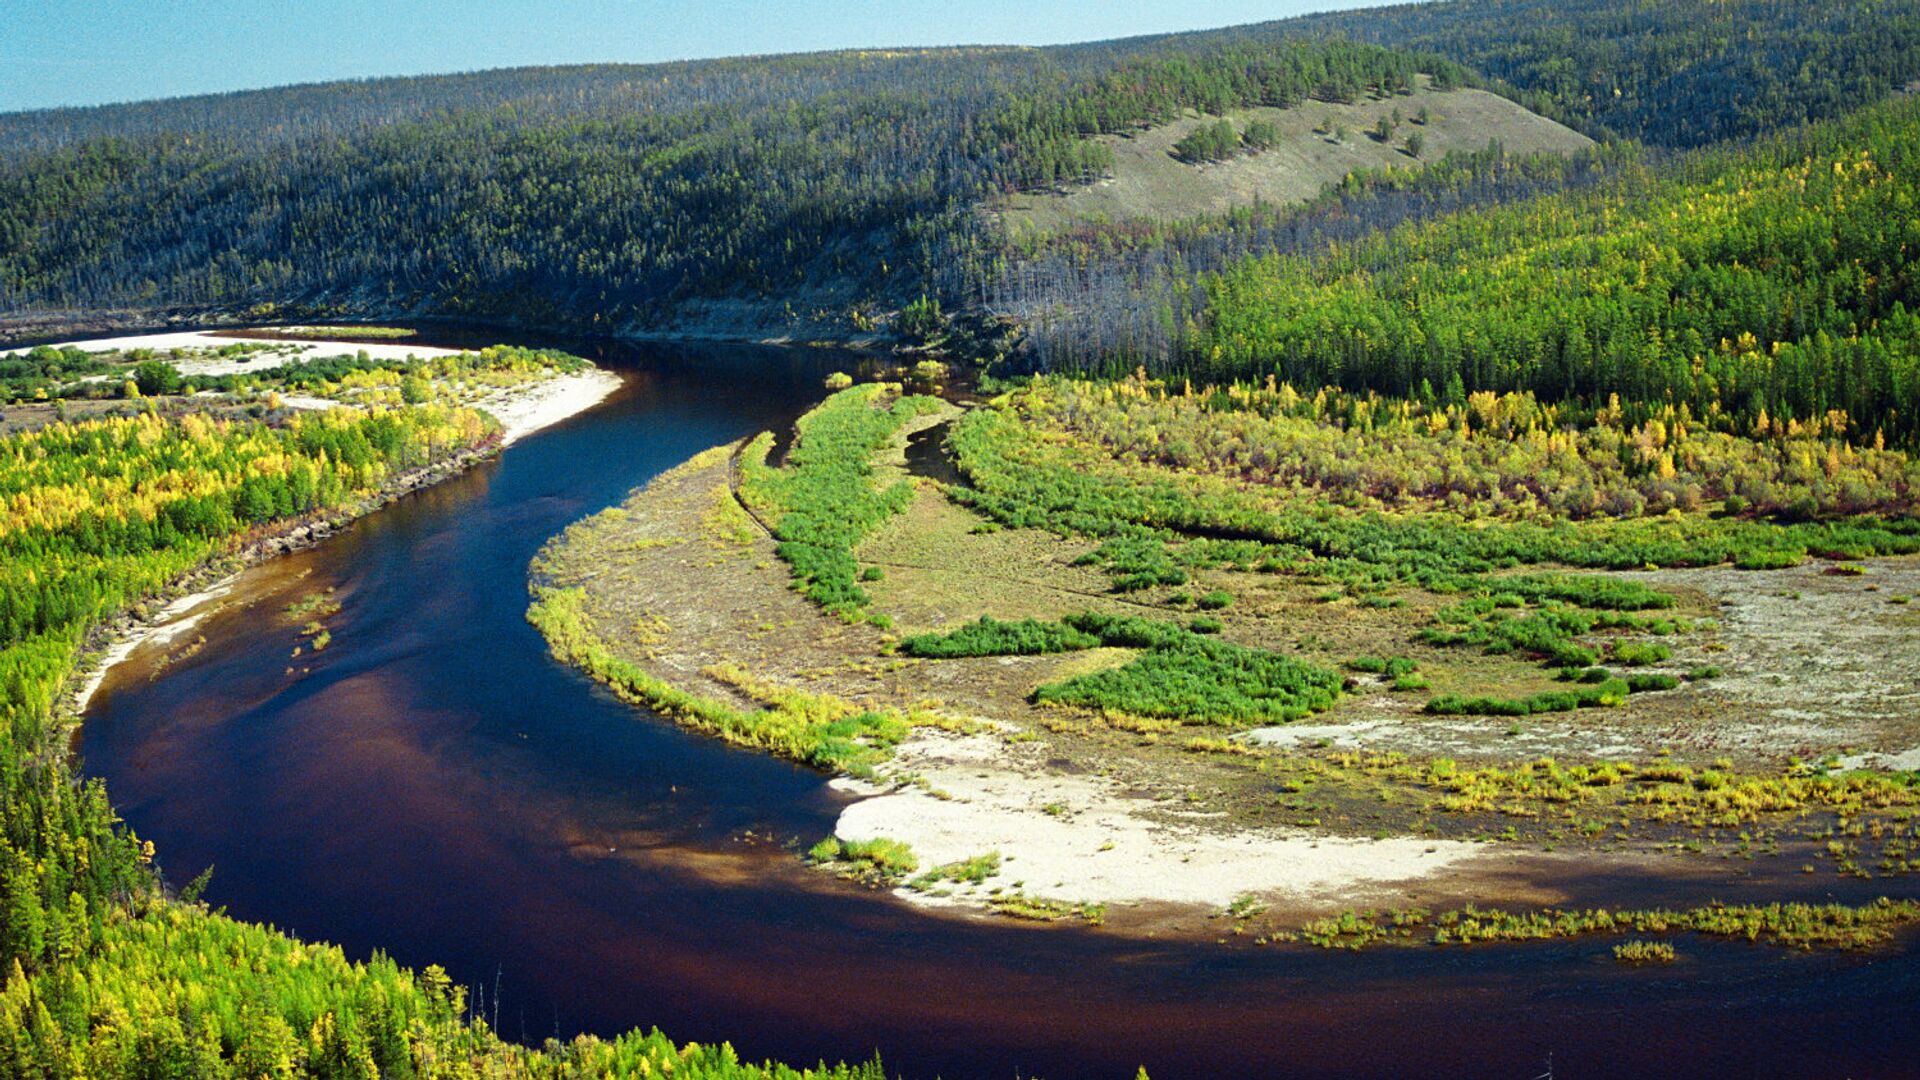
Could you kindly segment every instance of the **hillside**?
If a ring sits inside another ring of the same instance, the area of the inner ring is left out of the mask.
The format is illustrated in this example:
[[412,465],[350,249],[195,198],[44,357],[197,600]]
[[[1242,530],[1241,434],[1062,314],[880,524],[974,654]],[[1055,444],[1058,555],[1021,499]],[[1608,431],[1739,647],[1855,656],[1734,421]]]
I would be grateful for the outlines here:
[[[1261,120],[1277,127],[1281,141],[1269,148],[1241,153],[1224,162],[1188,163],[1175,156],[1174,144],[1215,118],[1191,115],[1137,134],[1101,136],[1098,141],[1112,150],[1113,164],[1108,176],[1069,190],[1013,194],[1004,215],[1010,230],[1043,232],[1082,222],[1175,219],[1260,204],[1285,205],[1307,202],[1354,171],[1415,168],[1456,151],[1478,151],[1497,140],[1510,154],[1571,153],[1594,145],[1589,138],[1492,93],[1472,88],[1437,92],[1425,78],[1413,93],[1349,103],[1311,99],[1285,109],[1267,107],[1233,110],[1227,115],[1241,131]],[[1375,138],[1375,125],[1397,113],[1403,118],[1388,141]],[[1406,149],[1406,139],[1417,131],[1424,142],[1417,158]],[[1430,117],[1425,123],[1414,121],[1424,109]]]
[[[925,293],[952,311],[973,306],[1015,265],[990,216],[975,212],[1019,192],[1074,187],[1124,165],[1154,138],[1100,140],[1177,123],[1182,116],[1361,99],[1409,87],[1421,72],[1508,98],[1598,138],[1616,134],[1671,148],[1749,136],[1870,104],[1920,76],[1920,18],[1906,6],[1861,1],[1813,6],[1782,1],[1475,0],[1303,18],[1214,31],[1045,48],[872,50],[660,64],[551,67],[314,85],[127,105],[0,115],[0,336],[52,335],[111,310],[116,321],[445,317],[598,333],[672,333],[847,340],[887,331],[890,314]],[[1323,179],[1394,153],[1356,141],[1305,170]],[[1486,145],[1468,119],[1458,140],[1439,132],[1422,157]],[[1246,195],[1293,190],[1224,171],[1215,179]],[[1285,159],[1240,164],[1256,174]],[[1508,151],[1532,145],[1515,131]]]

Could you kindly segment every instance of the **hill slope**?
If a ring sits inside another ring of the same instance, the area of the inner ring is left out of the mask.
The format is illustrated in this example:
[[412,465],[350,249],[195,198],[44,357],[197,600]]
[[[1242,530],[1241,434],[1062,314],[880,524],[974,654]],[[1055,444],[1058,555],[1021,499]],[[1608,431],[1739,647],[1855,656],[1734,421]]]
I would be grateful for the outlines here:
[[[1266,107],[1232,110],[1228,115],[1243,132],[1253,122],[1273,123],[1281,139],[1275,146],[1220,162],[1188,163],[1176,157],[1175,143],[1212,119],[1194,114],[1138,134],[1098,137],[1113,153],[1110,174],[1075,190],[1016,193],[1009,198],[1005,218],[1012,229],[1046,231],[1085,221],[1171,220],[1262,203],[1280,205],[1307,202],[1354,171],[1413,167],[1442,158],[1450,151],[1478,151],[1497,140],[1510,154],[1571,153],[1593,145],[1591,139],[1483,89],[1435,91],[1427,79],[1411,94],[1349,103],[1311,99],[1287,109]],[[1379,120],[1403,116],[1393,138],[1382,141],[1371,134]],[[1417,131],[1424,141],[1418,158],[1406,150],[1405,139]],[[1424,109],[1430,116],[1425,124],[1412,121]]]

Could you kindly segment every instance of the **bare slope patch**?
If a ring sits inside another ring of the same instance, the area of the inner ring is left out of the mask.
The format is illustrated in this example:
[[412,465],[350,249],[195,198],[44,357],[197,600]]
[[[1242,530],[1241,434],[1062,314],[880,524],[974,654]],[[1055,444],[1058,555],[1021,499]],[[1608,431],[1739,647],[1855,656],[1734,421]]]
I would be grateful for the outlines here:
[[[1574,153],[1594,144],[1587,137],[1496,95],[1478,90],[1432,91],[1424,81],[1413,94],[1347,104],[1311,100],[1289,109],[1259,108],[1232,111],[1227,116],[1243,133],[1255,122],[1274,125],[1278,135],[1271,148],[1236,155],[1224,161],[1194,164],[1176,158],[1175,144],[1217,118],[1192,115],[1133,136],[1100,136],[1114,151],[1112,174],[1088,186],[1065,191],[1017,194],[1010,199],[1004,218],[1013,230],[1051,231],[1077,222],[1179,219],[1262,203],[1280,205],[1306,202],[1358,170],[1404,169],[1439,160],[1451,151],[1479,151],[1497,139],[1509,154]],[[1386,138],[1376,137],[1382,119],[1392,128]],[[1408,142],[1417,135],[1418,155],[1409,152]]]

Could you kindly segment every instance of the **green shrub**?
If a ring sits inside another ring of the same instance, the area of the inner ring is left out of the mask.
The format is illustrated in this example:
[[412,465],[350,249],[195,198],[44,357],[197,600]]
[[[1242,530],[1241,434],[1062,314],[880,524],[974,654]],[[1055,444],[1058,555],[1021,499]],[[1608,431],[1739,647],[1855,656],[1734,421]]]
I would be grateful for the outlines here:
[[875,384],[839,391],[801,419],[797,426],[798,438],[783,468],[768,467],[764,460],[771,439],[762,435],[743,459],[742,494],[773,522],[780,557],[788,563],[798,589],[827,610],[851,619],[871,598],[857,583],[859,568],[852,551],[861,539],[889,517],[902,511],[912,499],[912,485],[904,480],[883,490],[874,487],[871,459],[910,419],[940,406],[938,399],[918,395],[893,399],[893,389]]
[[1620,641],[1614,643],[1612,650],[1615,661],[1630,666],[1637,666],[1665,661],[1671,657],[1671,649],[1662,644],[1640,642]]
[[1737,569],[1748,570],[1766,570],[1792,568],[1801,564],[1806,560],[1806,551],[1802,549],[1760,549],[1741,553],[1736,559],[1734,564]]
[[1521,716],[1544,713],[1571,711],[1579,708],[1616,706],[1624,702],[1631,689],[1623,680],[1611,679],[1602,683],[1570,691],[1551,691],[1516,699],[1444,695],[1431,699],[1426,706],[1426,711],[1433,714],[1452,715],[1488,715]]
[[983,616],[976,621],[948,633],[914,635],[900,642],[898,651],[911,656],[939,659],[965,657],[1048,654],[1092,648],[1102,644],[1099,638],[1062,623],[1026,619],[1008,622]]

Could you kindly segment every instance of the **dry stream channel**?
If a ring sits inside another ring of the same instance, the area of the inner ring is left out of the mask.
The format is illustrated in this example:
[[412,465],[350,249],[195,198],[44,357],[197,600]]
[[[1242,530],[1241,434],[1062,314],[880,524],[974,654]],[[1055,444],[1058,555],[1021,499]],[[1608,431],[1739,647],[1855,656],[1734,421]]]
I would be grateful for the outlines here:
[[[640,714],[555,660],[526,618],[528,559],[555,533],[699,451],[788,423],[821,396],[821,375],[859,359],[818,349],[598,347],[626,384],[601,406],[516,444],[498,460],[396,503],[319,544],[247,572],[191,634],[138,652],[110,672],[87,712],[78,752],[177,884],[213,865],[208,900],[236,915],[418,967],[436,962],[481,993],[503,1034],[528,1039],[656,1025],[680,1040],[731,1041],[743,1056],[803,1063],[882,1056],[891,1070],[913,1077],[1130,1076],[1143,1064],[1156,1080],[1229,1075],[1541,1075],[1779,1075],[1910,1075],[1920,1057],[1920,952],[1912,934],[1871,953],[1805,952],[1684,936],[1680,962],[1648,968],[1615,964],[1612,938],[1457,949],[1394,948],[1358,953],[1137,937],[1105,930],[936,914],[805,868],[793,852],[830,833],[848,800],[815,772],[725,746]],[[1613,880],[1601,872],[1565,886],[1581,903],[1704,903],[1698,884]],[[315,653],[288,606],[330,589],[327,648]],[[1864,900],[1886,888],[1823,877],[1793,885],[1802,899]]]

